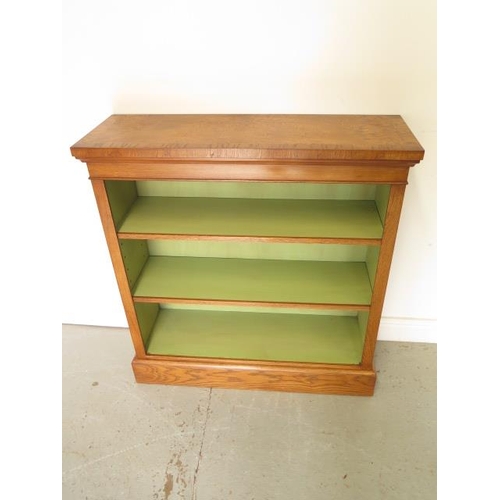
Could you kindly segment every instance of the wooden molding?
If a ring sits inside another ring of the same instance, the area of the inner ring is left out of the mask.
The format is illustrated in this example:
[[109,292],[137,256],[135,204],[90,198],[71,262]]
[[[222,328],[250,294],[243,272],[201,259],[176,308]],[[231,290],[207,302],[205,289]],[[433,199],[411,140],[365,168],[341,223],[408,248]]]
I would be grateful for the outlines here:
[[135,358],[132,363],[134,374],[137,382],[144,383],[239,389],[264,390],[311,393],[355,395],[371,396],[374,392],[376,377],[374,370],[363,370],[312,368],[308,365],[303,368],[295,368],[279,366],[255,366],[247,364],[232,365],[203,362],[188,362],[184,363],[179,361],[142,359]]

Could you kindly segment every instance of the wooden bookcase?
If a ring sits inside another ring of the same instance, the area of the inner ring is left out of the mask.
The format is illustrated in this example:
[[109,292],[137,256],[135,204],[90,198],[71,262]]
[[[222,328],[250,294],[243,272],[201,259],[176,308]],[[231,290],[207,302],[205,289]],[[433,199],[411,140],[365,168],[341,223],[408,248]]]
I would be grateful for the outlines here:
[[112,115],[70,148],[73,155],[87,165],[136,353],[132,365],[137,382],[196,386],[365,395],[373,395],[376,377],[373,362],[378,330],[409,168],[421,160],[425,152],[400,116],[356,115]]

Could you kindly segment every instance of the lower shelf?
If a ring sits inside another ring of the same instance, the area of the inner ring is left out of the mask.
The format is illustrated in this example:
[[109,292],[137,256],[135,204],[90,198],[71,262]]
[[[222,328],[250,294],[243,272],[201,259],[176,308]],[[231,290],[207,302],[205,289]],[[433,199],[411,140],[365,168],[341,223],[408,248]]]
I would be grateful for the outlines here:
[[182,356],[208,358],[238,359],[355,365],[360,363],[363,349],[364,332],[360,327],[358,316],[279,313],[256,313],[225,311],[215,311],[180,309],[161,309],[147,343],[147,353],[151,355]]

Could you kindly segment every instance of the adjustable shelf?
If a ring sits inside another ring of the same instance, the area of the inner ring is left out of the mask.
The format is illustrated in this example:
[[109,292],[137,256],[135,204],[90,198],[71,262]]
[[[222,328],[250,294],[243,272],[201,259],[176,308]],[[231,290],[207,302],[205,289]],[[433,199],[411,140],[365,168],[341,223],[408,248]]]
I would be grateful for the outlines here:
[[364,262],[324,262],[273,260],[205,258],[189,257],[165,257],[151,256],[147,260],[132,290],[132,295],[136,301],[168,301],[172,299],[194,301],[265,303],[308,304],[332,304],[356,306],[369,306],[371,299],[371,288],[367,268]]
[[137,382],[362,395],[373,395],[376,377],[373,362],[378,329],[409,168],[422,160],[424,151],[400,116],[326,115],[112,115],[71,148],[73,155],[87,164],[136,353],[132,365]]

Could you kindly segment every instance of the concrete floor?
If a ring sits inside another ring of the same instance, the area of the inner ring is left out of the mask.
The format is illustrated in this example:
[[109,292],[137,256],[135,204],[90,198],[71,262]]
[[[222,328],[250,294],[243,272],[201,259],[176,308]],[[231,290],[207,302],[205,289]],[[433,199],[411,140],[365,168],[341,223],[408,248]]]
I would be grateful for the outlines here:
[[133,352],[127,329],[119,329],[63,325],[63,500],[70,500],[185,500],[345,500],[424,500],[436,498],[436,345],[379,341],[375,365],[379,372],[375,394],[372,398],[144,385],[135,384],[130,364]]

